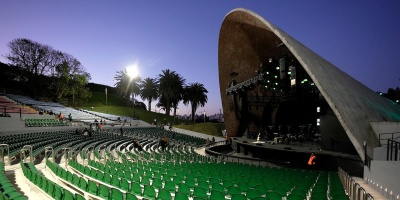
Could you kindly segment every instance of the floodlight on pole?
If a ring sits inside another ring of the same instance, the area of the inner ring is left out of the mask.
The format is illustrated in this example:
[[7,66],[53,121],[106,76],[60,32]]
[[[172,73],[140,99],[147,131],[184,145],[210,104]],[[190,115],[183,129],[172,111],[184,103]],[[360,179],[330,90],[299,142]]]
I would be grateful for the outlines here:
[[[133,96],[133,110],[135,106],[135,97],[133,91],[133,85],[135,81],[133,81],[134,78],[139,77],[139,73],[137,65],[137,63],[134,64],[134,65],[126,67],[126,70],[128,77],[129,75],[130,81],[132,84],[132,91],[131,96],[132,94],[131,99]],[[135,118],[135,113],[133,113],[134,115]]]

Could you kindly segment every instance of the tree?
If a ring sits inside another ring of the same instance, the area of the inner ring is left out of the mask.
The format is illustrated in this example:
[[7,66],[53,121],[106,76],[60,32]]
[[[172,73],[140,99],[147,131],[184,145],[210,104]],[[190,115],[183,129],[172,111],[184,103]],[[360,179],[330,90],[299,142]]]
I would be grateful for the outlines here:
[[152,78],[145,78],[145,79],[139,82],[140,91],[140,95],[143,100],[148,100],[148,110],[151,111],[151,103],[153,100],[157,100],[158,96],[158,84],[156,80]]
[[165,101],[165,107],[167,116],[168,115],[170,115],[171,104],[174,108],[174,113],[176,113],[176,107],[182,97],[183,87],[185,80],[178,74],[174,71],[172,71],[168,69],[162,71],[162,74],[159,74],[158,78],[159,86],[159,95],[163,97]]
[[25,38],[18,38],[20,39],[15,39],[9,43],[10,53],[6,55],[6,58],[11,61],[12,64],[24,70],[23,76],[20,80],[24,81],[31,96],[36,97],[38,89],[43,93],[47,92],[53,94],[56,99],[72,95],[73,97],[77,94],[84,98],[91,95],[85,87],[90,78],[90,74],[86,72],[84,68],[78,60],[71,55],[54,49],[50,46],[41,44]]
[[140,94],[140,88],[138,84],[141,80],[141,79],[142,78],[138,77],[133,78],[129,77],[127,69],[122,70],[116,72],[118,73],[114,76],[114,80],[117,82],[113,85],[117,88],[118,94],[122,96],[128,100],[130,103],[132,99],[130,97],[134,98],[136,95]]
[[200,106],[203,107],[208,100],[207,94],[208,92],[206,88],[204,88],[204,85],[196,82],[197,83],[191,83],[184,88],[183,101],[184,104],[187,105],[190,103],[191,105],[192,121],[194,122],[194,116],[198,107]]

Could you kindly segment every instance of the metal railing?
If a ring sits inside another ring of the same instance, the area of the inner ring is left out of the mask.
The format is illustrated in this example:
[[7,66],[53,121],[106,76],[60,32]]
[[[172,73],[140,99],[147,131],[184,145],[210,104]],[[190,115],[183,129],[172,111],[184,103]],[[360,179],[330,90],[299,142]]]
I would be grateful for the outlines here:
[[374,200],[374,198],[371,194],[367,193],[363,187],[361,187],[359,183],[358,183],[343,170],[340,168],[338,169],[339,175],[339,177],[342,183],[345,188],[345,190],[349,196],[351,200]]
[[387,161],[398,161],[400,160],[399,156],[400,142],[396,141],[392,139],[388,139],[387,146]]
[[[399,138],[400,138],[400,132],[395,132],[391,133],[380,133],[379,136],[379,146],[382,146],[381,142],[382,140],[384,141],[390,138],[387,137],[384,137],[383,139],[383,135],[391,135],[390,139],[395,140]],[[395,138],[395,134],[398,134],[397,138],[396,136]]]

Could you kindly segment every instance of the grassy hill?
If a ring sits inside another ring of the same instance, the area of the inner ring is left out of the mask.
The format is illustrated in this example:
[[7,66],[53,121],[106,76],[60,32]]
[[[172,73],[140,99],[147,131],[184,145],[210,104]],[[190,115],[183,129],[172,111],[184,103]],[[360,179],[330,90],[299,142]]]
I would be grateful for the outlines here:
[[[192,125],[181,125],[177,125],[177,119],[174,123],[174,117],[170,116],[160,113],[151,112],[146,110],[139,109],[126,106],[127,104],[126,100],[121,97],[117,95],[107,94],[107,106],[106,103],[106,98],[104,92],[92,92],[92,97],[82,102],[82,105],[78,107],[88,110],[91,110],[99,112],[132,117],[139,119],[148,123],[152,123],[155,119],[159,123],[173,123],[175,127],[202,133],[211,135],[216,136],[221,136],[224,128],[224,123],[200,123]],[[181,124],[186,121],[179,120],[179,123]]]

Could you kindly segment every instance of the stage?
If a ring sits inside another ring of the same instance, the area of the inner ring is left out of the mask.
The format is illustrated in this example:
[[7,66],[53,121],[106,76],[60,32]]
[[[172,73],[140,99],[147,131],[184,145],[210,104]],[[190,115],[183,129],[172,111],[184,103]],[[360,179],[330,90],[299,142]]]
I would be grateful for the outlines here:
[[341,152],[328,151],[320,149],[318,144],[312,143],[307,143],[277,144],[273,141],[256,141],[258,140],[239,137],[232,137],[230,140],[233,149],[236,153],[236,155],[241,154],[264,160],[269,160],[283,163],[287,163],[289,167],[304,168],[309,168],[307,162],[312,152],[317,155],[317,163],[315,168],[329,170],[336,170],[339,166],[348,171],[357,171],[363,168],[363,162],[358,155],[352,155]]

